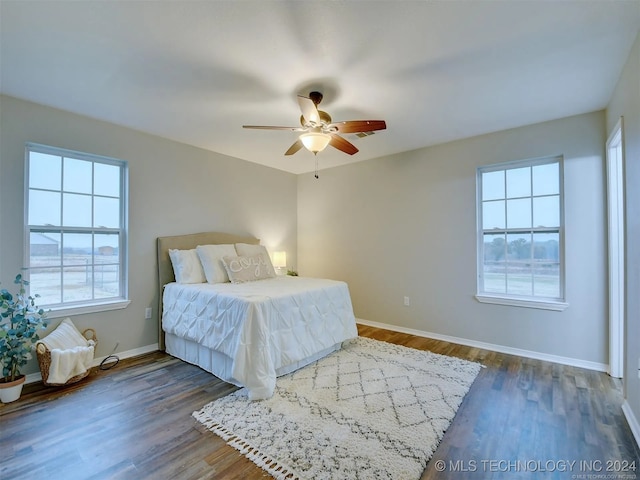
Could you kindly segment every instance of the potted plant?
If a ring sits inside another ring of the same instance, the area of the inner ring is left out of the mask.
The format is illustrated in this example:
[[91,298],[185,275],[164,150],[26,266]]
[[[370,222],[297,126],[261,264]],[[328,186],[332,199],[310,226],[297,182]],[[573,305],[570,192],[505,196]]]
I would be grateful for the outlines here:
[[48,323],[46,319],[47,313],[35,304],[35,299],[40,295],[26,296],[26,287],[29,283],[19,273],[14,280],[14,284],[19,285],[18,293],[13,295],[5,289],[0,290],[0,363],[2,367],[2,378],[0,378],[0,401],[6,403],[16,400],[20,397],[26,376],[20,373],[20,367],[24,366],[31,357],[31,348],[34,342],[39,340],[38,330],[46,328]]

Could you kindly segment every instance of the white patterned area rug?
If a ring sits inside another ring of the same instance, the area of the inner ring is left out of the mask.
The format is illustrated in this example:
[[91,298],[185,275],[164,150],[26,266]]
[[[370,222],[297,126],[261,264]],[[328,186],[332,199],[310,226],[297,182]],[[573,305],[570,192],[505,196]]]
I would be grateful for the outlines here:
[[244,388],[209,404],[193,414],[196,419],[274,477],[280,479],[419,479],[481,367],[476,363],[361,337],[344,344],[342,349],[291,374],[278,378],[274,396],[268,400],[249,401]]

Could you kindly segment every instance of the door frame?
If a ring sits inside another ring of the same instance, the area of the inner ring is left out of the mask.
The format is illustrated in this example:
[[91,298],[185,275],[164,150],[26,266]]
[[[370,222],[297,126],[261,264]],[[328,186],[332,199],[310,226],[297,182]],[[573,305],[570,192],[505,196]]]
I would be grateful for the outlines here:
[[623,117],[620,117],[607,140],[606,147],[608,239],[608,278],[609,312],[609,374],[616,378],[623,378],[624,370],[625,311],[625,272],[624,263],[625,259],[624,186],[624,168]]

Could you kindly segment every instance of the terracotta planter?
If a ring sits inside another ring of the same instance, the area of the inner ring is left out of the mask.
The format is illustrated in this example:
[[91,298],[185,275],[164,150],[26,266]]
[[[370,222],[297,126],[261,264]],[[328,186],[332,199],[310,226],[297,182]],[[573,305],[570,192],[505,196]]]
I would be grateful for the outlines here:
[[22,389],[26,379],[26,375],[22,375],[12,382],[5,382],[3,378],[0,382],[0,401],[3,403],[9,403],[15,401],[19,399],[21,395]]

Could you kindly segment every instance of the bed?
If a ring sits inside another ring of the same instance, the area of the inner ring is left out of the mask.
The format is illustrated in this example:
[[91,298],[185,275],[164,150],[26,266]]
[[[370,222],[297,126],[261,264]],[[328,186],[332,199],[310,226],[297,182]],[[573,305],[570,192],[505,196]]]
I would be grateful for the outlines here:
[[168,250],[187,251],[203,245],[217,245],[224,249],[231,245],[259,246],[259,240],[252,237],[213,232],[157,238],[160,327],[159,346],[171,355],[200,367],[225,381],[247,389],[249,400],[269,399],[275,389],[276,377],[289,373],[319,359],[340,348],[343,342],[357,336],[356,324],[347,284],[340,281],[312,278],[280,276],[241,283],[177,283]]

